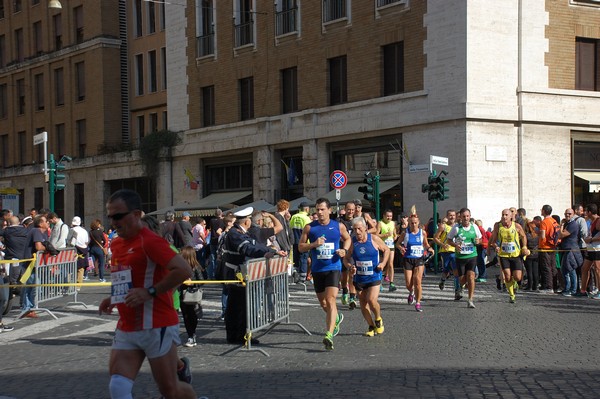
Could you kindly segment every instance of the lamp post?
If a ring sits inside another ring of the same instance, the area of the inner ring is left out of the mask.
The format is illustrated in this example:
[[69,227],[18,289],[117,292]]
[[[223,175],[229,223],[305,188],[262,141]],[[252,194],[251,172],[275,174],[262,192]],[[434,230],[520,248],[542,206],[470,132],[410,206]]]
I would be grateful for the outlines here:
[[53,9],[62,9],[62,6],[59,0],[50,0],[48,3],[48,8]]

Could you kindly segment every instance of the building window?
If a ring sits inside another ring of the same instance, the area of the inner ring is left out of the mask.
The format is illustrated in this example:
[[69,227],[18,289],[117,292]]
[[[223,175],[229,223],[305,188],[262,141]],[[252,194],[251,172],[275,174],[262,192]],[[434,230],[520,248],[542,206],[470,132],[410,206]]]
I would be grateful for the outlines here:
[[159,2],[160,13],[159,20],[160,26],[159,26],[161,31],[164,31],[166,26],[165,2],[164,1],[160,1],[162,2]]
[[136,94],[139,95],[143,95],[144,93],[144,74],[143,55],[139,54],[135,56],[136,86]]
[[240,47],[254,43],[254,25],[253,16],[254,12],[253,7],[253,0],[234,0],[234,16],[235,38],[235,46]]
[[17,61],[20,62],[24,61],[24,43],[23,30],[24,29],[20,28],[14,31],[15,49],[15,56]]
[[145,119],[144,115],[140,115],[136,117],[137,122],[137,126],[138,138],[140,142],[144,137],[145,135]]
[[157,199],[155,181],[149,179],[145,177],[138,178],[122,179],[108,181],[109,191],[112,193],[120,189],[124,189],[124,188],[132,190],[136,192],[141,196],[142,208],[141,210],[147,213],[155,211],[157,208],[156,197]]
[[600,91],[600,40],[596,39],[580,38],[576,38],[576,44],[575,89],[579,90]]
[[54,43],[54,46],[55,50],[60,50],[62,47],[62,23],[61,14],[57,14],[53,16]]
[[197,56],[201,57],[214,54],[215,50],[214,42],[215,38],[214,32],[215,10],[213,6],[213,0],[201,0],[197,5],[196,22],[197,30],[196,34],[197,50]]
[[3,134],[1,137],[0,146],[1,144],[1,152],[0,152],[2,156],[2,167],[7,169],[8,165],[9,155],[8,138],[8,134]]
[[5,13],[4,0],[0,0],[0,19],[4,19],[5,17]]
[[59,158],[66,154],[65,142],[65,124],[64,125],[63,123],[55,125],[56,148],[56,154],[58,154],[58,158]]
[[16,154],[16,160],[18,165],[24,165],[28,162],[26,162],[27,147],[26,132],[24,131],[19,131],[17,134],[17,142],[18,148]]
[[348,0],[323,0],[323,21],[324,23],[348,17]]
[[396,94],[404,92],[404,65],[403,42],[397,42],[382,47],[383,59],[383,92],[384,96]]
[[377,2],[377,7],[379,8],[394,4],[399,4],[404,3],[407,1],[405,0],[376,0]]
[[136,0],[132,3],[134,4],[134,8],[133,9],[135,25],[134,26],[135,37],[141,37],[143,34],[143,27],[142,4],[142,0]]
[[254,96],[253,77],[248,77],[239,80],[240,106],[240,120],[246,120],[254,118]]
[[168,113],[167,111],[163,111],[162,114],[162,128],[163,130],[167,130],[168,128]]
[[213,85],[209,86],[201,88],[202,102],[202,127],[213,126],[215,123],[215,97],[214,86]]
[[293,112],[298,110],[298,99],[297,76],[297,67],[282,69],[281,72],[281,95],[282,113],[286,113]]
[[45,109],[44,88],[44,83],[43,74],[38,74],[34,76],[35,103],[36,111],[41,111]]
[[22,0],[13,0],[14,12],[14,13],[21,12],[22,10]]
[[85,213],[85,187],[84,183],[77,183],[73,185],[73,197],[74,201],[73,206],[74,215],[84,217]]
[[167,89],[167,71],[166,48],[164,47],[162,48],[161,49],[161,79],[162,89],[165,90]]
[[221,191],[227,191],[247,189],[252,190],[252,180],[253,170],[251,162],[244,162],[235,164],[207,166],[206,169],[206,190],[208,194]]
[[156,29],[156,10],[155,3],[151,1],[147,1],[149,2],[146,2],[147,6],[148,26],[148,33],[150,34],[155,33]]
[[7,118],[8,114],[7,91],[7,84],[0,84],[0,118],[2,119]]
[[31,2],[33,7],[33,5],[35,5],[39,4],[39,1],[41,0],[32,0]]
[[276,2],[276,36],[284,35],[298,30],[298,9],[297,0],[280,0]]
[[35,187],[34,190],[34,208],[38,210],[44,208],[43,202],[44,198],[44,187]]
[[83,6],[79,6],[74,8],[73,13],[74,11],[74,19],[75,39],[78,44],[83,42],[84,38],[84,25]]
[[149,93],[153,93],[157,91],[157,61],[156,52],[157,51],[153,50],[148,53],[149,71]]
[[149,117],[150,125],[150,132],[153,133],[158,131],[158,114],[156,113],[150,113]]
[[17,114],[22,116],[25,112],[25,84],[24,79],[20,79],[16,81],[17,85]]
[[[42,145],[36,145],[38,146],[34,146],[35,158],[35,162],[38,163],[43,163],[44,159],[44,146]],[[41,134],[41,133],[45,131],[45,127],[39,127],[35,129],[35,135]]]
[[85,72],[85,66],[84,62],[79,62],[75,64],[76,74],[76,101],[80,101],[84,100],[86,95]]
[[0,68],[2,68],[6,66],[6,48],[5,35],[0,35]]
[[34,53],[35,55],[39,55],[43,53],[42,27],[41,22],[42,21],[38,21],[33,23],[33,41],[34,49],[33,47]]
[[78,145],[78,157],[83,158],[86,156],[86,145],[87,141],[86,126],[86,119],[76,120],[76,136]]
[[329,105],[334,105],[347,102],[347,66],[346,56],[340,56],[328,60],[329,101]]
[[60,106],[64,105],[64,79],[63,68],[58,68],[54,70],[54,76],[55,86],[54,84],[55,92],[55,105]]

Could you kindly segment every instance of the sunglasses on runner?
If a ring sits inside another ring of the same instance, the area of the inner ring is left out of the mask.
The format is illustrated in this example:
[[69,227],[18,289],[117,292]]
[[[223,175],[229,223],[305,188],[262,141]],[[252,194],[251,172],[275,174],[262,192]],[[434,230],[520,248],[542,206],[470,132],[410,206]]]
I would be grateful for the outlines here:
[[127,211],[129,212],[122,213],[118,213],[111,215],[107,215],[107,218],[111,219],[115,221],[118,221],[122,219],[132,212],[134,211]]

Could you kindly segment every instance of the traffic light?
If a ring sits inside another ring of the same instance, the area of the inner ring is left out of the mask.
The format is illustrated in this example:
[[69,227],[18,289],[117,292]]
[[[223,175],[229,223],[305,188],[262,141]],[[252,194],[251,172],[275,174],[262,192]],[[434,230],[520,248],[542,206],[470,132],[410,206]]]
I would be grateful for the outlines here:
[[48,181],[49,203],[49,207],[51,211],[54,211],[54,207],[55,193],[60,190],[65,190],[65,182],[66,177],[64,173],[58,173],[65,170],[66,166],[61,163],[64,161],[69,162],[73,159],[66,155],[63,155],[57,163],[54,158],[54,154],[49,154],[49,158],[47,167],[48,173]]
[[437,193],[438,200],[442,201],[449,198],[450,197],[446,194],[449,190],[449,188],[445,185],[449,183],[448,179],[444,177],[448,173],[446,171],[442,170],[438,176]]
[[437,192],[438,180],[437,176],[436,175],[434,170],[428,177],[428,183],[422,185],[422,192],[424,193],[428,193],[428,201],[432,201],[437,198],[436,197],[435,193]]
[[428,201],[442,201],[449,198],[446,193],[450,190],[446,185],[450,181],[444,177],[448,173],[442,170],[438,176],[434,170],[428,177],[428,183],[422,185],[422,193],[428,193]]
[[64,182],[60,182],[65,180],[66,176],[62,173],[57,173],[64,170],[66,166],[59,163],[56,163],[55,167],[54,178],[54,188],[55,192],[59,190],[64,190],[65,186]]
[[362,182],[367,185],[358,187],[358,191],[364,194],[363,199],[370,201],[374,201],[375,197],[375,187],[376,177],[372,176],[370,171],[364,173],[365,177]]

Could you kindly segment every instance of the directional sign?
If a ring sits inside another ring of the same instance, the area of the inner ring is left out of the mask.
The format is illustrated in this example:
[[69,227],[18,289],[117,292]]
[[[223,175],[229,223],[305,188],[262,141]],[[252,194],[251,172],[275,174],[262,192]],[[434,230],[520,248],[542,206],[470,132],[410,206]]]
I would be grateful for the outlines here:
[[34,145],[37,145],[47,141],[47,132],[45,131],[42,132],[36,135],[34,135],[33,139]]
[[430,155],[430,163],[433,164],[445,166],[448,166],[449,162],[448,158],[446,157],[437,156],[433,155]]
[[331,173],[330,178],[330,185],[335,189],[343,189],[347,184],[347,176],[344,171],[339,170],[335,170]]
[[409,172],[413,173],[416,172],[428,172],[430,169],[428,164],[410,164],[409,167]]

